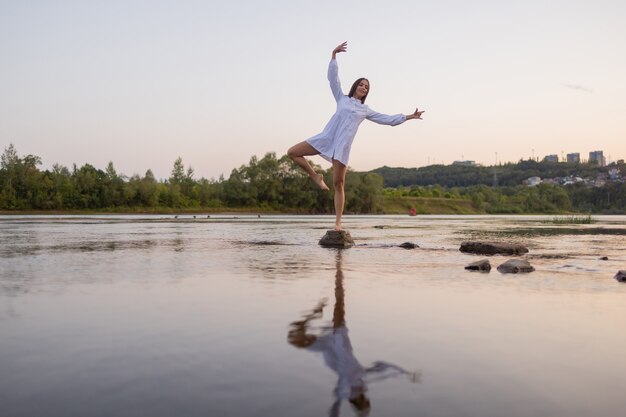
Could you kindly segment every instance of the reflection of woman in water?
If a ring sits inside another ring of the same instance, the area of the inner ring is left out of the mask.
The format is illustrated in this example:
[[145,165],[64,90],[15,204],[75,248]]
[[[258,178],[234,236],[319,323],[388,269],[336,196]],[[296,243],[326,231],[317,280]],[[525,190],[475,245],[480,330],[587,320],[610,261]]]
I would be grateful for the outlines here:
[[419,374],[408,372],[398,366],[380,361],[375,362],[370,366],[366,368],[361,365],[354,355],[345,321],[345,307],[343,281],[343,273],[341,267],[341,250],[337,256],[336,264],[337,268],[335,284],[335,303],[332,322],[332,328],[326,326],[318,336],[307,332],[310,322],[317,318],[321,318],[323,310],[326,305],[326,300],[321,300],[311,313],[305,315],[303,319],[292,323],[288,336],[289,343],[298,348],[305,348],[310,351],[322,353],[326,365],[336,373],[338,378],[334,393],[336,399],[330,411],[330,416],[339,416],[339,408],[342,400],[347,400],[361,413],[367,414],[370,407],[370,401],[366,395],[367,389],[366,383],[385,379],[401,375],[407,375],[412,382],[419,382]]
[[381,124],[395,126],[412,119],[420,119],[423,112],[418,110],[408,115],[399,114],[393,115],[387,115],[375,112],[364,104],[369,92],[370,84],[366,78],[360,78],[355,81],[347,95],[343,94],[338,76],[338,67],[335,54],[347,51],[347,42],[343,42],[333,50],[328,70],[328,78],[333,95],[337,103],[337,110],[321,133],[305,141],[298,143],[288,150],[289,157],[307,172],[310,178],[323,190],[329,189],[325,183],[322,175],[316,173],[303,156],[320,155],[333,164],[334,203],[336,214],[335,230],[341,230],[341,220],[345,201],[344,186],[351,145],[360,123],[365,119]]

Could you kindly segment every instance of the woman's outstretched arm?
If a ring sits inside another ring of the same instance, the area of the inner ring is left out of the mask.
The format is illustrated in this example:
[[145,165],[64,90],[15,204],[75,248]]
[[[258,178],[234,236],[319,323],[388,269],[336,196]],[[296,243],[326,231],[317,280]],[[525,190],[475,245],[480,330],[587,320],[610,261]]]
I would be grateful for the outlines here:
[[401,124],[407,120],[416,119],[421,119],[421,116],[424,111],[419,111],[417,108],[414,113],[407,115],[402,114],[390,115],[379,113],[368,108],[366,118],[369,120],[379,124],[395,126]]
[[424,112],[424,110],[420,111],[416,108],[414,113],[406,116],[406,120],[417,119],[422,119],[421,116]]

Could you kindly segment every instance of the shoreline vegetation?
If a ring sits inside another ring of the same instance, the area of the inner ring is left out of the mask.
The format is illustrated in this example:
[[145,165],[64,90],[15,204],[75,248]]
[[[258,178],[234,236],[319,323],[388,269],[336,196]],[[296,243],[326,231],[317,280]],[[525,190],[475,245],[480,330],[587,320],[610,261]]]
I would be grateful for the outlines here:
[[[194,168],[184,166],[181,158],[176,158],[169,179],[157,180],[150,169],[142,176],[135,174],[130,177],[117,172],[111,161],[103,171],[87,163],[80,168],[74,164],[71,169],[57,164],[50,170],[40,170],[41,158],[34,155],[20,156],[11,143],[0,157],[0,214],[204,214],[221,213],[272,214],[334,214],[333,193],[321,191],[310,180],[286,155],[278,158],[275,153],[268,153],[260,159],[253,155],[248,164],[232,170],[230,177],[216,179],[194,178]],[[506,185],[492,186],[486,184],[486,167],[431,166],[410,170],[416,184],[394,183],[393,175],[408,170],[404,168],[388,168],[365,172],[348,171],[345,189],[346,199],[345,214],[508,214],[546,214],[575,216],[561,219],[564,223],[573,223],[577,217],[595,214],[626,214],[626,182],[609,182],[602,186],[543,184],[531,187],[515,181],[542,173],[566,173],[577,167],[563,167],[531,161],[521,161],[517,164],[507,164],[497,167],[499,176]],[[332,172],[315,165],[328,184],[332,183]],[[580,169],[586,172],[597,172],[602,168],[581,163]]]
[[[177,208],[169,207],[108,207],[110,208],[92,209],[44,210],[0,210],[0,215],[91,215],[100,214],[104,215],[111,214],[181,214],[198,215],[204,214],[208,215],[215,214],[223,215],[252,214],[278,215],[283,214],[287,215],[308,214],[333,214],[331,213],[312,213],[300,210],[278,210],[270,208],[252,207],[181,207]],[[457,200],[453,201],[442,198],[396,197],[385,197],[382,203],[384,208],[376,213],[346,212],[347,215],[364,214],[388,214],[393,215],[408,214],[410,209],[414,208],[417,214],[488,214],[474,210],[469,200]]]
[[573,215],[569,216],[557,216],[552,219],[550,223],[559,225],[582,224],[591,224],[595,223],[595,219],[590,215],[584,216],[580,216]]

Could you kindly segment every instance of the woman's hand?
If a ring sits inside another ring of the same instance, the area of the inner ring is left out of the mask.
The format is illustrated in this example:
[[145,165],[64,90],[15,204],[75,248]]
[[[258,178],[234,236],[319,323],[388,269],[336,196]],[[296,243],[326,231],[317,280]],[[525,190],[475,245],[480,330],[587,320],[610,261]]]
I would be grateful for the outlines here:
[[417,107],[415,111],[413,114],[411,114],[406,116],[406,120],[417,119],[423,120],[422,119],[421,115],[422,115],[424,111],[425,110],[419,111]]
[[346,52],[347,48],[347,41],[342,43],[335,48],[332,53],[332,59],[336,59],[336,54],[342,52]]

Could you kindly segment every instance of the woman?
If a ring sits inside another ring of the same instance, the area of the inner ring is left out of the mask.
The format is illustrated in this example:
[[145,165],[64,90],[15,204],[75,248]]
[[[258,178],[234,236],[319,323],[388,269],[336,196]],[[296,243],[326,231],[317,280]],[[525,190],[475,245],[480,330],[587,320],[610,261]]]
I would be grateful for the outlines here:
[[345,199],[344,186],[351,145],[360,123],[365,119],[381,124],[394,126],[412,119],[420,119],[423,112],[416,109],[414,113],[406,116],[402,114],[388,115],[377,113],[364,104],[370,89],[369,81],[365,78],[359,78],[353,84],[347,96],[343,94],[338,76],[338,66],[335,54],[347,51],[347,42],[343,42],[333,50],[328,70],[328,78],[332,92],[337,103],[337,110],[321,133],[295,145],[288,150],[288,156],[308,173],[310,178],[323,190],[329,190],[321,174],[317,174],[303,156],[319,155],[333,164],[334,203],[336,214],[335,230],[341,230],[341,222]]

